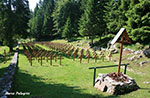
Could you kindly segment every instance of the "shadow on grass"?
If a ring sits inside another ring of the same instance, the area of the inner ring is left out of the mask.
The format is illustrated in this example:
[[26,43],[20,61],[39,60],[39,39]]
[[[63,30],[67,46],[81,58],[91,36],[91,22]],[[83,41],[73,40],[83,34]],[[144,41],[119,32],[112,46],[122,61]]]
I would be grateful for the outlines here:
[[68,39],[68,43],[69,42],[79,41],[83,39],[81,38],[74,37],[70,39]]
[[95,42],[93,46],[97,46],[105,48],[107,48],[107,45],[110,40],[111,40],[113,39],[109,37],[105,37],[105,38]]
[[[52,79],[50,77],[48,78],[44,78],[38,77],[35,75],[31,75],[27,73],[29,72],[25,71],[19,71],[19,70],[16,72],[15,79],[13,88],[13,92],[17,92],[15,91],[22,92],[30,92],[30,95],[22,96],[20,96],[16,95],[12,97],[15,98],[119,98],[119,96],[110,96],[104,97],[103,95],[97,94],[93,94],[83,93],[83,91],[84,89],[79,88],[81,87],[73,86],[69,86],[65,84],[51,82]],[[45,81],[51,81],[49,82],[45,83],[47,82]],[[44,81],[46,82],[43,82]]]

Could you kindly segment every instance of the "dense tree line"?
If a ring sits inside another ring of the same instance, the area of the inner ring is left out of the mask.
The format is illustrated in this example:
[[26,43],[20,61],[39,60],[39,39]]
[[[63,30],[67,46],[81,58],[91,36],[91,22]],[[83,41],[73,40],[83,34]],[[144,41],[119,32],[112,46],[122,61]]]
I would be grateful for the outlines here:
[[27,37],[28,33],[27,34],[28,25],[29,24],[27,24],[30,18],[30,13],[28,0],[0,0],[0,41],[4,43],[3,44],[8,46],[10,49],[11,52],[13,50],[13,46],[17,38],[23,37]]
[[46,0],[42,1],[40,0],[40,1],[36,6],[34,10],[34,13],[32,13],[32,17],[29,22],[30,31],[30,35],[35,37],[37,40],[41,40],[48,39],[50,36],[50,38],[53,37],[54,33],[53,30],[54,24],[52,16],[52,14],[54,7],[54,0]]
[[42,36],[49,36],[51,40],[57,36],[69,39],[76,36],[85,36],[89,38],[93,41],[96,35],[97,36],[101,37],[108,34],[116,34],[119,30],[121,27],[125,27],[127,30],[130,36],[135,42],[137,41],[142,42],[146,40],[149,41],[150,33],[150,11],[149,13],[150,7],[150,1],[148,0],[43,0],[42,2],[40,1],[37,5],[32,15],[32,19],[30,21],[30,29],[32,33],[38,40],[42,39]]
[[110,0],[105,7],[106,9],[105,15],[105,19],[108,31],[110,34],[110,32],[116,34],[116,33],[121,27],[125,27],[126,29],[133,41],[137,42],[144,42],[149,43],[150,39],[150,10],[150,0]]

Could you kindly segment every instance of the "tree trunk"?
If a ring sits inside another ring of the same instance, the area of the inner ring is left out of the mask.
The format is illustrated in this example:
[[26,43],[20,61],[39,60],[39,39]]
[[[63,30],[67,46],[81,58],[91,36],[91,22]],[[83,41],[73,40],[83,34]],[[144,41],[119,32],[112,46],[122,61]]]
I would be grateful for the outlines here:
[[11,46],[9,46],[9,52],[12,52],[13,51],[13,47]]

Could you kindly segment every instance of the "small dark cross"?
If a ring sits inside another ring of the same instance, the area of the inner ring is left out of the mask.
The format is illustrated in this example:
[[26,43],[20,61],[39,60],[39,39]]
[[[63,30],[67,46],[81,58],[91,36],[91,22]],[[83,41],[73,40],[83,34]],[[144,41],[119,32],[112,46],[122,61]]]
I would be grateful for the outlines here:
[[79,57],[80,59],[80,64],[82,61],[84,49],[81,49]]
[[28,55],[30,56],[27,57],[29,61],[31,66],[32,66],[32,60],[34,60],[32,56]]
[[75,62],[75,56],[76,58],[78,51],[78,47],[73,54],[73,59]]
[[86,58],[88,58],[88,62],[89,64],[89,60],[91,56],[90,57],[90,53],[88,49],[87,48],[86,54]]
[[52,65],[53,55],[51,55],[50,58],[50,65]]
[[104,57],[105,57],[104,53],[101,54],[102,61],[104,61]]
[[60,55],[58,59],[60,60],[60,65],[62,65],[61,60],[63,59],[61,55]]
[[108,55],[109,61],[113,60],[111,59],[112,55],[111,51]]
[[57,57],[56,53],[52,55],[54,56],[52,57],[55,57],[55,62],[57,62]]
[[50,61],[50,65],[52,65],[53,55],[50,51],[49,54],[49,56],[47,58],[47,63],[48,61],[49,59]]
[[47,63],[48,61],[50,56],[52,55],[50,51],[48,51],[46,56],[47,58]]
[[94,50],[93,52],[93,56],[95,60],[96,63],[97,61],[97,54]]

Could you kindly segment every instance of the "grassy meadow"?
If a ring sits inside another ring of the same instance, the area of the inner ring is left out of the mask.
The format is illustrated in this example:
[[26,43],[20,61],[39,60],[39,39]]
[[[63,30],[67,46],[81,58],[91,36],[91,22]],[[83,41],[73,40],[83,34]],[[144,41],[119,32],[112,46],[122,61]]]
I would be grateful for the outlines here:
[[[20,47],[18,69],[16,73],[15,78],[13,90],[14,92],[18,91],[19,92],[30,92],[30,95],[20,96],[18,95],[13,97],[16,98],[67,98],[150,98],[150,84],[145,84],[142,82],[149,81],[150,81],[150,77],[149,74],[150,70],[148,65],[141,67],[134,65],[136,63],[132,63],[127,67],[131,70],[127,70],[127,75],[135,79],[140,88],[139,90],[123,95],[114,96],[97,90],[97,89],[92,86],[93,80],[93,70],[89,70],[88,68],[90,67],[99,66],[114,65],[115,63],[106,59],[103,61],[100,59],[97,60],[97,63],[95,63],[94,59],[90,58],[90,63],[87,63],[87,59],[84,58],[81,64],[80,65],[79,58],[77,58],[74,62],[72,58],[73,57],[63,56],[62,64],[60,67],[58,59],[56,63],[53,59],[53,64],[51,67],[50,62],[43,61],[43,65],[41,67],[40,63],[36,60],[33,61],[33,65],[32,67],[24,54],[23,49],[24,48]],[[99,73],[104,73],[117,72],[118,67],[113,67],[115,68],[111,68],[97,69],[97,70],[96,76]],[[112,57],[116,59],[117,59],[119,54],[117,54]],[[123,63],[129,63],[125,60],[123,60]],[[42,46],[38,45],[46,49],[49,49],[44,46]],[[73,42],[69,42],[69,44],[76,44]],[[55,40],[54,42],[60,42],[59,40]],[[123,59],[126,58],[126,56],[123,56]],[[123,72],[123,69],[120,70]]]

